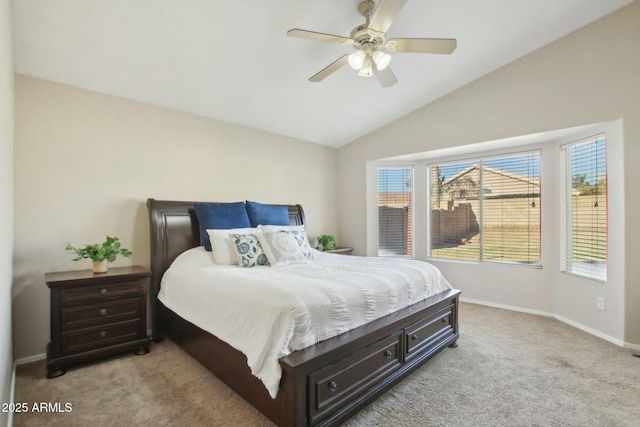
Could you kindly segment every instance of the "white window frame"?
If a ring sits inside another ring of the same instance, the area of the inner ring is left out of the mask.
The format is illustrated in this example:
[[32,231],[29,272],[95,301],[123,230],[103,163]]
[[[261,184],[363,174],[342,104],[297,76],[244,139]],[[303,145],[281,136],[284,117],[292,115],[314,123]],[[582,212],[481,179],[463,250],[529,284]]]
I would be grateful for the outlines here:
[[573,210],[572,191],[573,193],[570,159],[566,153],[571,148],[583,144],[591,142],[596,142],[601,139],[605,140],[605,156],[604,163],[607,188],[609,186],[608,162],[606,159],[608,147],[608,141],[605,133],[601,133],[560,145],[560,165],[561,169],[560,173],[562,182],[560,207],[561,205],[560,234],[560,268],[562,273],[580,277],[600,282],[606,282],[609,268],[609,208],[610,204],[609,199],[609,188],[605,192],[605,197],[607,201],[605,210],[606,220],[606,256],[604,265],[604,269],[585,269],[577,268],[570,259],[573,257],[568,254],[573,254],[572,238],[573,222]]
[[470,260],[432,256],[432,245],[431,226],[432,216],[430,212],[432,204],[431,196],[431,192],[433,176],[432,170],[433,166],[440,166],[448,164],[470,163],[472,162],[477,163],[480,169],[479,176],[479,206],[478,219],[480,230],[480,237],[484,232],[484,199],[482,171],[485,162],[501,158],[514,157],[534,153],[538,154],[540,180],[539,181],[540,194],[539,196],[540,204],[542,204],[542,151],[539,147],[520,151],[514,151],[496,152],[489,155],[482,155],[470,157],[448,159],[445,161],[428,162],[427,167],[427,191],[427,205],[428,209],[427,218],[427,259],[438,261],[468,262],[475,263],[494,263],[504,265],[512,265],[542,269],[542,244],[543,246],[542,219],[543,215],[540,206],[540,215],[539,238],[539,261],[530,263],[515,261],[503,261],[491,259],[488,260],[484,259],[484,244],[481,244],[479,250],[479,256],[477,260]]
[[[412,259],[415,258],[415,166],[411,164],[378,164],[375,169],[376,195],[376,226],[377,234],[376,245],[376,256],[383,257],[408,258]],[[378,203],[379,185],[379,171],[382,169],[406,169],[410,170],[411,180],[411,193],[410,204],[411,214],[409,224],[411,231],[408,237],[410,240],[410,255],[380,254],[380,237],[379,233],[380,227],[380,223]]]

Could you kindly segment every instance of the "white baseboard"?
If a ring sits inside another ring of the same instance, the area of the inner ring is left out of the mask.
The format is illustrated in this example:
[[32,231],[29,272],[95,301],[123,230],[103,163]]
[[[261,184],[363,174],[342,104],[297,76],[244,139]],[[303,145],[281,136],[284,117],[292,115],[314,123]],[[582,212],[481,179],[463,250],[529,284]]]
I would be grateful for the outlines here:
[[535,310],[526,309],[519,307],[498,304],[477,300],[463,298],[459,298],[461,302],[465,302],[514,311],[555,318],[555,319],[595,336],[605,340],[621,347],[638,350],[640,350],[640,345],[631,344],[598,331],[574,321],[564,317],[552,313]]
[[[13,370],[11,384],[10,394],[10,398],[9,402],[11,403],[15,403],[15,399],[16,377],[16,369],[17,365],[15,361],[13,365]],[[7,427],[12,427],[13,425],[13,411],[9,411],[7,421]]]
[[555,315],[557,316],[553,316],[558,320],[568,324],[590,334],[610,342],[624,348],[624,341],[620,340],[581,324],[561,316]]
[[38,354],[18,359],[15,362],[16,365],[20,365],[28,363],[35,362],[41,360],[46,359],[46,353],[41,353],[43,354]]
[[552,313],[542,311],[523,308],[519,307],[500,304],[493,303],[484,301],[464,298],[460,297],[460,301],[469,303],[481,305],[497,308],[520,312],[537,315],[548,317],[554,317],[556,316]]
[[625,342],[624,345],[624,347],[632,350],[639,351],[640,353],[640,345],[636,344],[629,343]]

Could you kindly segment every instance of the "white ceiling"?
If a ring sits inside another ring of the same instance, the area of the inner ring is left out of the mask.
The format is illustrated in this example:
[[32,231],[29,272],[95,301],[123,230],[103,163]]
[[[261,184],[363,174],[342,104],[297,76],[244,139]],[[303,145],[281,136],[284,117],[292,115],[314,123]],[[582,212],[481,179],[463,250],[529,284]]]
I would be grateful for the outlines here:
[[13,0],[14,62],[16,72],[70,85],[243,125],[334,147],[342,146],[435,100],[440,97],[631,2],[622,0],[409,0],[387,33],[387,37],[418,37],[457,38],[459,48],[451,55],[392,53],[391,66],[399,81],[397,85],[383,90],[375,78],[362,78],[347,66],[319,83],[307,82],[308,78],[342,55],[353,51],[352,47],[287,37],[287,29],[296,28],[347,36],[354,27],[365,22],[356,10],[358,0]]

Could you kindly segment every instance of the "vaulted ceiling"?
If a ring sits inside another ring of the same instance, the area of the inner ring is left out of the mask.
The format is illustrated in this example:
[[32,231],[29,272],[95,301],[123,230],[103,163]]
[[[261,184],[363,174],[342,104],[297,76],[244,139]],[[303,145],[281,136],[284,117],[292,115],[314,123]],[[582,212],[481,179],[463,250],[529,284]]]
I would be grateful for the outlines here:
[[344,54],[352,52],[354,47],[288,37],[287,30],[297,28],[348,36],[353,28],[365,22],[356,9],[361,0],[55,0],[13,0],[14,60],[16,72],[74,86],[251,127],[329,146],[339,147],[367,134],[631,2],[625,0],[409,0],[400,12],[387,34],[387,38],[400,37],[456,38],[458,47],[452,55],[393,53],[390,65],[399,82],[390,88],[382,88],[375,78],[360,77],[347,65],[319,83],[311,83],[307,79]]

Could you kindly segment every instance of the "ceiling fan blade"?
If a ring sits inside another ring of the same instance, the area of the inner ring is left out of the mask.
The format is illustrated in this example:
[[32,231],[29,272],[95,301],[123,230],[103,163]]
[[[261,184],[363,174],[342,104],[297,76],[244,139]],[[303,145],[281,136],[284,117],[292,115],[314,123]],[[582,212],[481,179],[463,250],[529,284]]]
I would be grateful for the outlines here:
[[348,63],[349,54],[346,54],[335,61],[311,77],[310,76],[309,81],[314,82],[319,82],[321,81],[342,67]]
[[398,81],[395,75],[392,71],[388,66],[382,70],[377,70],[377,66],[373,66],[373,72],[378,80],[382,87],[386,88],[395,85]]
[[391,52],[414,52],[421,53],[444,54],[451,54],[456,49],[457,45],[456,39],[415,38],[397,38],[388,40],[385,46],[386,49]]
[[292,29],[287,32],[287,36],[314,40],[339,44],[353,44],[354,40],[347,37],[339,36],[328,34],[299,29]]
[[[383,36],[388,30],[396,17],[407,1],[408,0],[380,0],[370,21],[368,28],[369,31],[375,33],[380,36]],[[373,33],[372,36],[377,37]]]

